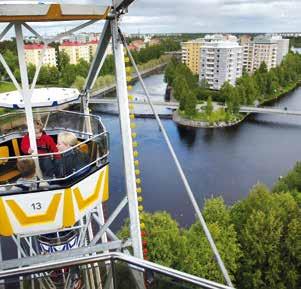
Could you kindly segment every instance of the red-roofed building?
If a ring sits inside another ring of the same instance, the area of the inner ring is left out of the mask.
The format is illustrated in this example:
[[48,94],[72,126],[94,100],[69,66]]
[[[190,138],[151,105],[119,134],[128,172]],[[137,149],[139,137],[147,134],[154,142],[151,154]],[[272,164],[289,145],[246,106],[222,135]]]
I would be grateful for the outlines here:
[[152,38],[151,40],[150,38],[149,45],[149,46],[158,45],[159,45],[161,41],[160,40],[159,38]]
[[[27,64],[31,63],[35,65],[36,66],[38,66],[43,50],[44,46],[43,44],[26,44],[24,45],[25,51],[25,60]],[[56,66],[57,62],[55,48],[48,46],[46,49],[42,64],[45,65]]]
[[77,64],[81,58],[88,62],[90,62],[90,58],[91,58],[89,46],[87,43],[83,43],[75,41],[76,42],[66,42],[62,43],[59,47],[59,51],[62,52],[62,51],[66,53],[69,56],[70,60],[70,64]]
[[135,40],[130,43],[131,48],[132,47],[135,47],[134,50],[139,51],[143,48],[145,48],[145,44],[143,40],[138,40],[140,39],[136,40]]

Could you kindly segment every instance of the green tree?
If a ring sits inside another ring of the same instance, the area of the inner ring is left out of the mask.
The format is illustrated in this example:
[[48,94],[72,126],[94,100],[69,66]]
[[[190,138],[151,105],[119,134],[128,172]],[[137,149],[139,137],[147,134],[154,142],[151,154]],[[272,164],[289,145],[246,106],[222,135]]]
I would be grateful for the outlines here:
[[207,88],[207,90],[210,86],[207,80],[206,79],[202,79],[200,82],[200,87],[203,88]]
[[77,66],[73,64],[67,64],[65,68],[61,71],[60,85],[64,86],[65,87],[70,87],[75,80],[75,79],[77,75]]
[[28,75],[28,79],[30,83],[33,81],[34,76],[36,69],[35,65],[31,63],[29,63],[29,65],[27,67]]
[[85,83],[85,78],[84,78],[81,76],[76,76],[76,78],[73,84],[72,83],[72,87],[74,87],[78,89],[80,91],[81,91]]
[[[234,281],[234,276],[238,270],[239,260],[241,256],[241,252],[234,227],[230,220],[230,214],[221,197],[206,201],[204,209],[204,217],[218,249],[232,280]],[[224,281],[223,277],[214,257],[212,251],[199,222],[194,223],[185,234],[186,240],[186,251],[185,258],[181,262],[181,266],[184,271],[204,278],[223,283]]]
[[49,79],[48,82],[51,86],[52,85],[58,84],[59,80],[59,71],[57,67],[55,66],[48,66]]
[[38,83],[41,84],[45,85],[49,84],[49,66],[43,65],[40,70],[38,78]]
[[265,186],[261,185],[257,185],[251,191],[248,198],[234,205],[231,211],[231,218],[235,226],[237,234],[244,256],[241,260],[240,270],[237,272],[238,288],[278,288],[299,288],[300,284],[300,275],[298,271],[300,267],[300,263],[295,256],[296,252],[287,247],[291,240],[296,246],[296,238],[288,233],[294,234],[295,230],[299,229],[300,209],[291,194],[287,193],[275,194],[271,194]]
[[185,104],[185,92],[187,92],[189,88],[185,78],[180,73],[174,80],[172,85],[173,87],[173,95],[180,103],[180,110],[184,110]]
[[236,89],[235,89],[227,80],[222,86],[220,91],[221,95],[225,98],[227,106],[227,110],[231,113],[237,113],[239,110],[239,106],[240,102],[238,93]]
[[185,114],[191,117],[193,117],[196,113],[196,107],[197,101],[196,97],[192,91],[186,90],[184,93],[183,98],[185,98],[185,102],[184,106]]
[[[181,235],[181,232],[177,223],[171,217],[167,212],[157,212],[153,214],[146,213],[141,214],[141,218],[145,225],[146,239],[147,243],[148,257],[150,261],[167,266],[173,268],[180,269],[180,260],[184,258],[185,251],[184,250],[184,240]],[[127,221],[118,234],[123,239],[129,237],[129,221]]]
[[78,64],[76,65],[77,75],[86,78],[88,73],[89,69],[90,66],[88,62],[81,58],[80,57]]
[[210,116],[213,111],[212,97],[211,99],[210,95],[207,100],[207,104],[205,110],[207,115]]
[[[7,64],[12,72],[17,71],[15,70],[19,69],[18,62],[18,60],[16,52],[9,50],[6,49],[3,55],[4,58]],[[7,78],[9,77],[6,71],[2,65],[1,63],[1,67],[0,71],[1,75],[3,75],[5,79],[9,79]]]
[[262,74],[269,72],[268,71],[266,63],[264,61],[262,62],[261,63],[258,69],[258,72]]
[[58,70],[61,72],[65,69],[68,64],[70,64],[70,58],[66,52],[62,51],[58,53]]
[[296,190],[300,192],[301,192],[301,162],[297,162],[292,170],[288,172],[288,173],[285,177],[281,177],[276,183],[274,186],[273,191],[276,192],[286,192]]
[[175,58],[172,58],[170,62],[168,64],[165,69],[164,77],[164,81],[168,84],[170,85],[172,84],[175,77],[175,70],[178,63]]

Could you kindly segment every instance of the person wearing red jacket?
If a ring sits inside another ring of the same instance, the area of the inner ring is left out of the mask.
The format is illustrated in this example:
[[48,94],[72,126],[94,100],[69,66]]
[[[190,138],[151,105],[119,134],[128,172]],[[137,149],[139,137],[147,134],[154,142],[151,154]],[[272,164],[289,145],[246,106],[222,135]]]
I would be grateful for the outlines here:
[[[43,131],[43,125],[41,121],[39,120],[34,120],[35,129],[37,146],[38,154],[54,153],[59,151],[57,150],[56,144],[51,136],[47,135],[45,131]],[[50,156],[46,156],[42,158],[39,158],[40,167],[44,177],[53,177],[55,172],[55,166],[53,158]],[[30,144],[29,135],[27,134],[22,138],[21,145],[21,151],[25,154],[32,154],[33,152],[32,147],[31,149]]]

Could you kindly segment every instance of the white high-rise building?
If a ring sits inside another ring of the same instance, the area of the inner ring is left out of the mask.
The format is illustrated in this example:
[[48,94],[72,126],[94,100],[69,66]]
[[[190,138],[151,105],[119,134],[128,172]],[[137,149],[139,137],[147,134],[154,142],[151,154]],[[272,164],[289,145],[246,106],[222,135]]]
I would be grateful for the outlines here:
[[280,65],[284,57],[288,54],[289,50],[289,39],[283,39],[282,36],[278,35],[280,36],[272,36],[272,40],[276,42],[277,44],[277,57],[276,62],[277,66]]
[[207,81],[211,89],[219,90],[226,80],[234,86],[235,86],[237,77],[238,79],[242,74],[242,47],[233,39],[226,41],[221,39],[217,36],[214,40],[213,36],[205,38],[206,42],[201,48],[200,69],[199,79],[200,81],[205,80]]

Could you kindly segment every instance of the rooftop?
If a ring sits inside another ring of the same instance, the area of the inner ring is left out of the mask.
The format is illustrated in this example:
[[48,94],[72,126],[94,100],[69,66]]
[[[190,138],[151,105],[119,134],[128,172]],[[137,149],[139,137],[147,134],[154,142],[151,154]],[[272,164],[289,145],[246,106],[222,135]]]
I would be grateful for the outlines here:
[[[39,49],[43,49],[45,45],[43,44],[25,44],[24,47],[26,50],[32,50]],[[54,49],[53,47],[49,46],[47,46],[48,49],[52,49],[50,48]]]

